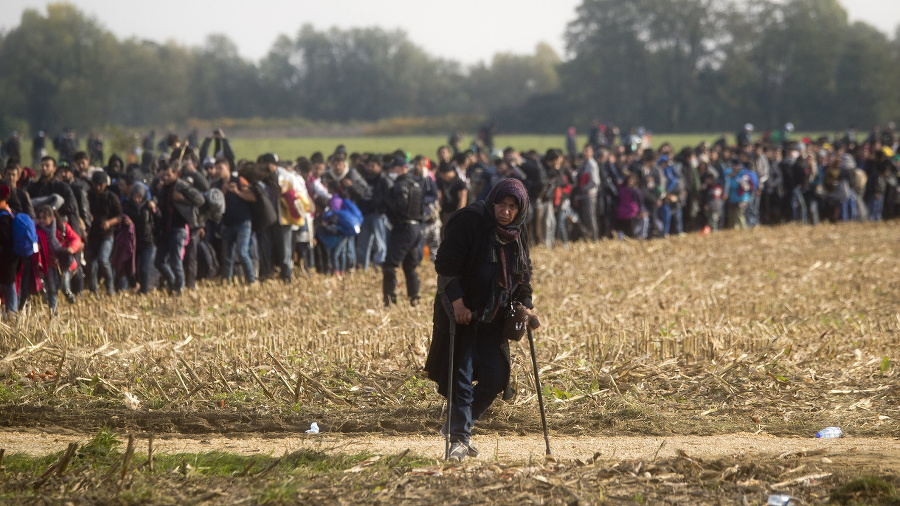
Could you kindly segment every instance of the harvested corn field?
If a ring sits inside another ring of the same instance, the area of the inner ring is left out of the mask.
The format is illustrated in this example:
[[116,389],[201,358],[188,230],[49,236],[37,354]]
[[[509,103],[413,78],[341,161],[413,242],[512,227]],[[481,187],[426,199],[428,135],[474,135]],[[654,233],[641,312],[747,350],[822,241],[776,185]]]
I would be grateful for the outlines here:
[[[29,428],[56,434],[62,427],[90,440],[103,429],[123,440],[105,469],[86,474],[110,500],[151,485],[161,494],[170,478],[136,465],[112,486],[103,474],[127,454],[125,441],[130,433],[142,441],[134,459],[147,461],[146,438],[186,434],[212,441],[223,435],[275,438],[302,434],[316,421],[322,438],[433,437],[433,448],[399,456],[405,448],[389,442],[382,451],[348,449],[348,454],[303,446],[330,466],[319,475],[310,471],[307,458],[274,455],[271,469],[249,482],[246,477],[265,470],[262,461],[239,478],[184,471],[180,478],[195,484],[198,493],[172,496],[211,500],[264,502],[275,484],[289,492],[271,497],[274,503],[310,499],[386,502],[445,502],[451,489],[462,502],[481,502],[487,497],[508,502],[660,502],[677,495],[676,503],[759,502],[778,490],[812,501],[823,501],[856,479],[884,480],[884,500],[892,496],[898,457],[890,440],[898,435],[896,351],[900,340],[900,230],[890,225],[789,226],[642,242],[575,243],[566,250],[535,249],[535,303],[546,325],[534,334],[552,440],[625,436],[646,437],[749,435],[808,438],[825,426],[842,426],[846,436],[886,441],[879,468],[860,465],[865,460],[799,450],[789,455],[742,456],[725,448],[716,457],[694,458],[688,448],[624,459],[608,451],[589,457],[554,447],[558,462],[544,465],[482,451],[482,458],[453,468],[438,463],[444,445],[437,434],[443,403],[421,371],[429,343],[432,306],[381,308],[380,272],[356,272],[342,277],[298,276],[290,287],[272,281],[248,287],[204,286],[177,299],[164,295],[82,298],[49,323],[41,306],[0,331],[0,424],[10,429]],[[513,375],[518,396],[510,402],[498,401],[475,431],[474,443],[488,448],[505,437],[532,437],[540,449],[541,429],[527,348],[513,343]],[[64,442],[58,453],[14,472],[8,453],[2,494],[39,501],[33,485],[66,449]],[[76,479],[51,473],[50,497],[77,498]],[[435,293],[433,270],[422,264],[423,293]],[[374,455],[383,455],[379,463],[345,474]],[[352,493],[341,495],[342,480],[353,484]],[[851,490],[846,500],[864,497]],[[491,490],[510,490],[496,497]]]

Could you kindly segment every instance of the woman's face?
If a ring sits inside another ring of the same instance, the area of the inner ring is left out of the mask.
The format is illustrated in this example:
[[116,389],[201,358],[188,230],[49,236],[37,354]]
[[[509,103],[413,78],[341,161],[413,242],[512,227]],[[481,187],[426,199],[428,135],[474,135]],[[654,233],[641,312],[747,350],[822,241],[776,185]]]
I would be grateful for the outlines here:
[[52,223],[53,219],[52,215],[41,214],[43,215],[39,215],[38,219],[39,223],[42,227],[49,227]]
[[517,215],[519,210],[519,207],[515,198],[511,196],[507,196],[500,201],[494,204],[494,211],[497,222],[502,226],[506,226],[513,222]]

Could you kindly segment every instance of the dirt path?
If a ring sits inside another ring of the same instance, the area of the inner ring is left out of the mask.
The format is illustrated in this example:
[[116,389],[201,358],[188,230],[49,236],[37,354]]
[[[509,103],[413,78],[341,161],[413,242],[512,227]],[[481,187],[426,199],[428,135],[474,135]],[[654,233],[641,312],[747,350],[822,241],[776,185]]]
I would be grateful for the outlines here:
[[[900,440],[893,438],[859,438],[847,437],[839,439],[790,438],[741,433],[711,436],[636,437],[632,436],[600,437],[551,437],[551,449],[559,460],[590,459],[597,451],[604,460],[664,458],[674,456],[679,449],[692,456],[705,459],[747,455],[771,456],[792,452],[811,452],[824,450],[824,455],[833,460],[845,457],[850,461],[865,461],[871,459],[884,471],[900,471]],[[172,454],[223,451],[246,455],[261,454],[277,455],[302,449],[351,454],[365,452],[384,455],[393,455],[409,448],[414,455],[441,457],[444,441],[437,436],[388,436],[377,434],[358,435],[328,434],[324,433],[310,436],[212,436],[192,437],[160,435],[155,438],[154,451]],[[504,462],[518,462],[544,458],[544,444],[541,434],[526,436],[503,436],[484,434],[473,438],[473,442],[481,451],[481,459],[497,459]],[[0,445],[9,454],[20,452],[35,455],[43,455],[64,450],[69,442],[86,442],[92,435],[68,432],[49,433],[38,430],[1,430]],[[145,448],[146,440],[138,439],[138,451]]]

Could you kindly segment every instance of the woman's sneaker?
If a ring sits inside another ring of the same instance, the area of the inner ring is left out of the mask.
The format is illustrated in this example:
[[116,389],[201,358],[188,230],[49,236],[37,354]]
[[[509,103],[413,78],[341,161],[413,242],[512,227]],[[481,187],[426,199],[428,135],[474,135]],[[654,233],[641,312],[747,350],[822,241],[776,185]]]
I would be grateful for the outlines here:
[[468,445],[462,442],[457,441],[451,444],[449,456],[448,460],[458,462],[462,462],[464,458],[468,455]]

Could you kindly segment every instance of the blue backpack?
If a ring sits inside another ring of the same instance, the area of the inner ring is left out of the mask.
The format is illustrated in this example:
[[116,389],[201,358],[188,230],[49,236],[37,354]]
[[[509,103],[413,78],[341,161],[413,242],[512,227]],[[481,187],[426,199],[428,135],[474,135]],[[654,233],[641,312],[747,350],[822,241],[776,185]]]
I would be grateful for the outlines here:
[[337,224],[338,232],[344,236],[355,236],[359,234],[361,230],[361,225],[363,221],[363,217],[361,211],[354,203],[347,199],[343,199],[342,209],[333,212],[337,217]]
[[[38,252],[38,239],[34,222],[32,218],[26,213],[20,213],[14,216],[12,231],[13,250],[16,255],[20,257],[29,257]],[[13,215],[5,210],[3,214]]]

